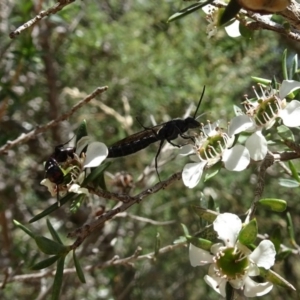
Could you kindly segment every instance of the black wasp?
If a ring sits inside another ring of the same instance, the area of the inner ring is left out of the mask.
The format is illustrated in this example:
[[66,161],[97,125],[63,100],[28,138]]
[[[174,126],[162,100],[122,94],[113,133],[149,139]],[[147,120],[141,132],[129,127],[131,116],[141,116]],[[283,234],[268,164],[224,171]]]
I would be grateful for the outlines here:
[[[45,165],[45,172],[46,176],[45,177],[49,179],[52,182],[56,184],[56,186],[63,183],[64,181],[64,174],[61,168],[59,163],[63,163],[67,161],[68,157],[73,158],[74,158],[75,148],[76,147],[64,147],[65,144],[60,145],[56,146],[54,152],[46,162]],[[58,197],[58,192],[59,194],[58,186],[57,188],[57,199]]]
[[112,158],[126,156],[132,154],[141,150],[153,143],[160,141],[159,148],[155,157],[155,165],[156,171],[159,177],[157,169],[157,160],[160,153],[162,147],[165,141],[169,142],[172,146],[181,147],[180,145],[176,145],[171,141],[180,136],[185,139],[193,139],[193,137],[184,135],[184,133],[190,129],[196,128],[200,127],[200,123],[196,119],[196,115],[200,106],[205,90],[205,85],[203,91],[196,109],[195,113],[193,117],[188,117],[185,119],[174,119],[156,126],[147,128],[143,126],[144,130],[129,136],[117,142],[108,148],[109,151],[108,158]]

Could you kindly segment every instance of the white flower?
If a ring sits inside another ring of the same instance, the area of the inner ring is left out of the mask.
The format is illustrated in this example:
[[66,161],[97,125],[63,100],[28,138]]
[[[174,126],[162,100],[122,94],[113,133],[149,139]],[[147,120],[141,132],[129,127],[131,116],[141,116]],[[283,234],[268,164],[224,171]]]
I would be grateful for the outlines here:
[[[209,23],[207,27],[206,32],[208,36],[208,38],[215,36],[218,30],[219,22],[219,9],[209,4],[205,6],[201,9],[206,13],[206,19]],[[225,26],[225,30],[228,35],[229,36],[234,38],[237,37],[241,36],[239,29],[239,26],[240,22],[236,20],[234,22],[227,26]]]
[[196,139],[196,143],[194,147],[190,145],[184,146],[181,151],[181,155],[197,154],[191,157],[195,162],[186,164],[182,173],[182,178],[183,182],[187,187],[192,188],[198,184],[202,176],[204,169],[215,164],[219,161],[223,162],[226,169],[232,171],[240,171],[245,169],[248,165],[250,161],[250,156],[248,151],[243,145],[236,145],[232,147],[234,140],[234,136],[230,137],[218,127],[218,123],[215,123],[202,127],[202,133],[198,139]]
[[234,21],[234,22],[229,25],[225,27],[225,32],[226,30],[227,35],[233,38],[235,38],[241,36],[240,29],[239,31],[240,22],[237,20]]
[[218,293],[225,297],[227,292],[225,290],[227,281],[235,289],[243,289],[245,297],[249,297],[262,296],[269,292],[272,288],[273,284],[269,282],[262,283],[258,283],[252,280],[249,276],[256,276],[260,274],[258,267],[262,267],[268,270],[273,266],[275,259],[276,252],[273,243],[268,240],[263,240],[253,252],[237,240],[239,233],[242,228],[242,222],[235,214],[225,213],[219,215],[213,223],[214,229],[218,234],[218,238],[222,240],[225,244],[219,243],[212,245],[210,253],[191,244],[190,243],[189,252],[190,262],[193,267],[207,264],[211,264],[208,273],[204,278],[205,282],[213,288]]
[[[84,180],[86,173],[86,168],[98,167],[106,158],[108,154],[108,149],[104,143],[98,142],[90,142],[90,139],[87,135],[78,141],[76,147],[76,152],[71,156],[67,157],[66,161],[57,163],[53,156],[55,162],[59,165],[59,169],[55,169],[55,172],[61,172],[63,175],[64,182],[53,182],[47,178],[42,180],[41,184],[47,187],[52,196],[64,196],[66,192],[70,192],[80,194],[89,194],[88,189],[84,188],[80,186]],[[48,172],[52,172],[49,169]],[[68,182],[66,183],[66,179]]]
[[285,98],[287,95],[300,88],[300,82],[284,80],[279,90],[266,91],[261,88],[262,96],[260,97],[256,92],[257,100],[256,102],[251,102],[247,99],[244,103],[245,109],[245,114],[238,114],[231,122],[229,128],[229,136],[243,132],[253,132],[246,142],[246,146],[250,153],[250,157],[255,161],[263,159],[267,153],[267,142],[261,132],[262,130],[271,128],[275,124],[276,119],[280,118],[285,126],[290,127],[295,127],[300,126],[300,101],[294,100],[287,104]]

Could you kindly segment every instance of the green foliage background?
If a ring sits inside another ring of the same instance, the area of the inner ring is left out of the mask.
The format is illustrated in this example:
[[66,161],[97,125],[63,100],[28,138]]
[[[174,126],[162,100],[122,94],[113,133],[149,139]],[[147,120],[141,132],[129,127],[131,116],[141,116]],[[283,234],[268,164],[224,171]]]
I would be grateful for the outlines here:
[[[271,32],[256,32],[254,40],[231,39],[221,29],[215,39],[207,39],[205,14],[201,11],[168,25],[165,20],[182,6],[181,1],[77,1],[57,14],[43,20],[13,40],[8,37],[9,32],[36,15],[38,11],[54,4],[47,1],[40,7],[36,2],[5,0],[1,6],[0,51],[0,74],[1,78],[0,103],[8,103],[0,122],[0,139],[1,145],[59,116],[98,86],[109,85],[109,90],[60,125],[23,145],[14,148],[0,158],[0,216],[2,231],[1,237],[0,268],[16,274],[30,274],[29,266],[43,258],[29,237],[13,226],[12,218],[24,224],[55,201],[39,183],[44,177],[44,162],[53,151],[54,146],[73,138],[73,132],[83,119],[87,120],[89,134],[108,145],[141,129],[136,117],[146,126],[151,126],[150,114],[159,123],[182,116],[192,102],[195,107],[205,84],[206,92],[200,111],[206,113],[200,121],[223,119],[227,123],[233,116],[232,104],[240,104],[245,93],[252,94],[250,76],[282,79],[280,63],[283,49],[288,48],[291,54],[297,53],[299,46]],[[201,193],[213,195],[222,212],[244,213],[254,196],[256,166],[241,173],[232,173],[222,170],[218,176],[192,190],[185,189],[182,182],[178,182],[129,209],[127,214],[110,221],[98,232],[89,237],[78,251],[82,267],[99,264],[115,256],[126,257],[132,255],[138,246],[143,247],[143,254],[154,251],[155,237],[159,232],[161,246],[172,244],[182,233],[180,223],[185,223],[192,233],[200,229],[199,219],[192,211],[191,204],[199,205]],[[80,284],[75,274],[65,276],[61,299],[218,299],[217,295],[202,281],[207,268],[191,268],[187,249],[179,248],[158,257],[155,262],[143,260],[131,265],[97,269],[86,274],[87,284]],[[67,233],[84,224],[102,204],[108,211],[116,202],[96,198],[90,203],[86,204],[73,216],[66,205],[49,216],[66,244],[73,243],[66,238]],[[51,276],[41,280],[8,283],[0,293],[1,299],[47,299],[53,280]],[[290,205],[297,236],[299,235],[299,191],[278,187],[279,170],[275,167],[267,176],[265,196],[286,199]],[[135,181],[155,156],[158,145],[154,145],[132,156],[114,160],[108,171],[112,173],[123,171],[131,172]],[[271,234],[274,224],[281,226],[283,236],[287,236],[285,214],[276,214],[261,210],[258,217],[261,233]],[[299,260],[292,256],[274,268],[299,289]],[[125,115],[122,99],[127,99],[130,106],[129,126],[125,127],[116,118],[100,109],[97,102],[103,102],[121,115]],[[181,170],[188,159],[177,159],[162,168],[160,175],[164,179]],[[297,294],[276,287],[265,299],[297,299]],[[39,234],[47,234],[46,221],[41,220],[29,226]],[[144,183],[133,190],[133,194],[158,181],[154,172]],[[134,218],[130,215],[151,219],[159,223],[174,220],[171,225],[155,225]],[[160,156],[160,160],[169,155],[169,151]],[[108,176],[108,188],[111,181]]]

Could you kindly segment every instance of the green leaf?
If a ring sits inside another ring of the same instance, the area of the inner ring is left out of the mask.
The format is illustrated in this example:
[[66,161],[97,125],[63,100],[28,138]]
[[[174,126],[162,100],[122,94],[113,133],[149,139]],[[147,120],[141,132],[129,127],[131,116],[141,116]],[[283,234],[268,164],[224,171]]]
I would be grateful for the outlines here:
[[218,213],[214,211],[206,209],[203,208],[199,206],[195,206],[193,205],[192,207],[194,211],[200,218],[205,220],[210,223],[213,223],[217,217],[218,215]]
[[55,263],[59,258],[61,256],[57,255],[53,255],[55,256],[52,256],[44,260],[37,263],[30,268],[33,270],[40,270],[48,267]]
[[63,245],[63,244],[58,234],[53,227],[50,221],[49,220],[48,218],[46,221],[47,222],[47,226],[53,239],[57,242]]
[[293,285],[292,285],[287,281],[275,272],[271,270],[267,270],[261,267],[259,267],[260,272],[260,276],[261,276],[266,279],[265,280],[270,282],[276,285],[278,285],[285,288],[288,288],[295,291],[296,290]]
[[296,245],[295,237],[295,233],[293,224],[292,219],[290,213],[287,213],[286,216],[287,217],[288,229],[289,237],[292,245]]
[[282,243],[281,228],[279,225],[276,225],[273,229],[271,235],[270,234],[270,239],[274,245],[275,247],[276,253],[278,253],[279,252],[281,243]]
[[210,241],[205,239],[194,237],[189,236],[188,238],[187,236],[187,241],[197,247],[207,251],[210,251],[211,247],[214,244]]
[[53,286],[52,291],[51,299],[54,300],[59,300],[59,297],[63,280],[63,276],[64,266],[65,256],[58,258],[57,267],[56,274],[55,274]]
[[173,21],[181,18],[194,12],[212,2],[214,0],[200,0],[202,1],[198,1],[198,3],[193,4],[187,7],[172,15],[167,21],[167,23],[169,23]]
[[292,250],[284,250],[286,251],[282,251],[276,255],[276,261],[279,262],[284,261],[286,258],[292,254]]
[[71,199],[72,199],[74,195],[78,195],[74,193],[69,193],[61,199],[60,198],[60,202],[59,200],[60,205],[58,205],[58,202],[55,203],[31,219],[29,222],[32,223],[48,215],[59,208],[66,203]]
[[190,236],[188,229],[184,224],[181,224],[185,237]]
[[287,49],[285,49],[283,53],[282,62],[282,63],[283,79],[288,80],[287,62]]
[[286,140],[294,142],[295,140],[293,132],[292,133],[291,129],[284,125],[281,125],[276,128],[276,130],[278,135],[284,140]]
[[195,234],[195,237],[200,238],[206,239],[212,241],[216,241],[218,236],[213,227],[213,224],[209,224],[211,225],[206,226],[200,230],[200,231]]
[[282,178],[281,177],[278,181],[281,186],[289,188],[298,188],[300,185],[300,183],[294,180]]
[[273,198],[263,198],[258,201],[260,204],[272,210],[272,211],[281,212],[285,211],[287,206],[287,204],[285,200]]
[[249,29],[249,28],[245,26],[241,23],[239,25],[239,30],[241,34],[241,36],[248,40],[251,40],[253,38],[254,32],[254,31]]
[[43,236],[36,236],[35,239],[37,245],[42,252],[49,255],[54,255],[66,253],[70,251],[70,247],[68,246],[61,245],[61,244],[55,241],[49,239]]
[[75,250],[73,250],[73,258],[76,271],[77,275],[79,279],[82,283],[86,283],[85,277],[83,271],[81,267],[78,259],[76,255]]
[[295,54],[292,61],[292,66],[290,72],[291,70],[290,74],[290,78],[294,80],[297,80],[297,78],[295,78],[295,74],[297,74],[298,68],[298,56],[299,55]]
[[291,161],[288,161],[289,167],[291,171],[292,175],[292,176],[298,183],[300,182],[300,178],[299,177],[298,172],[294,165]]
[[82,137],[87,136],[88,136],[87,128],[86,124],[86,120],[83,120],[77,129],[76,134],[76,145],[77,143]]
[[222,163],[223,162],[219,161],[206,171],[204,178],[204,182],[208,181],[210,179],[218,174],[218,173],[222,167]]
[[238,236],[238,241],[244,245],[248,245],[252,244],[256,240],[258,231],[256,219],[252,219],[250,222],[243,227]]
[[225,24],[235,17],[238,12],[240,11],[241,7],[237,0],[231,0],[227,5],[222,14],[220,18],[219,23],[221,25]]
[[101,177],[103,173],[106,169],[111,163],[107,162],[106,162],[95,168],[93,168],[91,169],[91,173],[85,179],[82,185],[82,186],[86,186],[88,183],[96,181],[99,177]]
[[271,80],[257,77],[253,76],[250,77],[257,83],[263,84],[265,86],[269,86],[271,84]]
[[27,234],[34,239],[35,237],[35,236],[32,231],[31,231],[26,227],[20,223],[16,220],[13,220],[14,223],[17,227],[21,229]]

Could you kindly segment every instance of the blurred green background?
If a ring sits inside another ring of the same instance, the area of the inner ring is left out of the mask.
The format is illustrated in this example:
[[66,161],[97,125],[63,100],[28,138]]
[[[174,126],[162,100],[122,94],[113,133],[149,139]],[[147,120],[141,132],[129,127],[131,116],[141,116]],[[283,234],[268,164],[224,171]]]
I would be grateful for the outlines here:
[[[80,1],[76,1],[55,15],[42,20],[13,40],[9,40],[9,33],[44,9],[54,4],[49,1],[15,1],[3,0],[0,5],[0,75],[1,79],[0,102],[0,145],[58,117],[99,86],[109,86],[108,91],[75,113],[69,120],[28,142],[8,151],[7,155],[0,157],[0,268],[3,274],[31,274],[30,265],[44,258],[32,240],[12,224],[13,218],[26,225],[28,221],[55,201],[40,183],[44,176],[43,162],[51,155],[55,146],[69,140],[82,120],[86,118],[89,133],[94,139],[110,145],[132,133],[142,130],[137,118],[146,126],[151,126],[151,115],[158,124],[183,115],[192,103],[189,115],[193,114],[204,86],[206,90],[199,114],[205,112],[200,122],[222,120],[226,123],[234,116],[232,106],[241,104],[244,94],[253,95],[251,76],[282,79],[281,70],[282,51],[286,48],[291,56],[299,51],[299,44],[271,32],[256,32],[253,40],[231,39],[221,28],[214,39],[207,39],[205,13],[199,11],[171,24],[165,23],[169,16],[184,6],[181,1]],[[161,247],[171,244],[182,234],[181,222],[193,232],[200,230],[200,221],[190,208],[192,204],[199,205],[201,194],[213,197],[222,212],[245,213],[254,197],[257,165],[241,173],[230,173],[225,170],[206,183],[201,182],[195,189],[189,190],[179,181],[130,208],[126,213],[106,223],[104,227],[88,238],[78,250],[82,266],[97,265],[117,255],[121,257],[131,256],[139,245],[145,254],[154,251],[156,233],[160,234]],[[130,265],[98,269],[86,273],[87,284],[81,284],[75,274],[65,275],[61,299],[220,299],[202,280],[208,268],[194,268],[190,266],[187,248],[179,248],[156,258],[155,262],[143,260]],[[112,178],[116,172],[125,171],[131,174],[136,185],[131,192],[132,196],[159,181],[153,171],[143,181],[137,182],[138,178],[155,157],[158,145],[153,145],[147,149],[128,157],[115,159],[108,170],[107,181],[109,189],[114,190]],[[67,233],[95,218],[95,214],[103,205],[108,211],[116,202],[94,197],[75,214],[71,214],[66,204],[49,217],[67,245],[73,241],[66,238]],[[0,299],[49,299],[53,276],[41,279],[9,283],[0,292]],[[299,237],[299,192],[295,189],[286,189],[278,185],[280,170],[275,166],[268,172],[264,196],[287,199],[296,230]],[[283,238],[288,236],[285,215],[261,210],[256,213],[261,233],[270,234],[275,226],[281,226]],[[297,257],[292,256],[273,268],[299,289],[300,264]],[[173,173],[181,171],[188,158],[176,158],[160,169],[160,177],[165,180]],[[275,286],[273,291],[263,299],[299,299],[297,294]],[[29,225],[36,233],[48,235],[45,219]],[[166,151],[160,155],[159,162],[174,153]],[[117,113],[125,118],[122,122],[117,119]],[[107,106],[113,109],[112,113],[107,112]],[[5,275],[0,275],[1,282]]]

